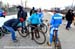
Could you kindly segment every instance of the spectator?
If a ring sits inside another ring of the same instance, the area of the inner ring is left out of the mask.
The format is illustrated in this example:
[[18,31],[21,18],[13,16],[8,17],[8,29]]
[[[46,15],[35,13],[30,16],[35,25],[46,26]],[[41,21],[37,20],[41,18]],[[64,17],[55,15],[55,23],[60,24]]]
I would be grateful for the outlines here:
[[35,8],[33,7],[30,12],[30,17],[34,12],[35,14]]
[[22,6],[19,6],[17,7],[18,11],[17,18],[20,19],[18,18],[23,18],[24,19],[24,23],[23,21],[22,23],[23,28],[25,25],[25,21],[27,17],[27,13],[28,12],[24,11]]
[[70,27],[71,29],[72,20],[73,22],[74,18],[73,15],[74,17],[73,10],[70,9],[70,11],[69,9],[66,15],[66,17],[67,23],[66,28],[68,31]]
[[21,28],[21,26],[17,26],[19,23],[19,21],[23,22],[20,18],[19,20],[17,19],[11,19],[5,22],[4,23],[3,27],[9,31],[10,31],[12,39],[13,42],[17,42],[19,40],[16,39],[15,32],[16,30],[20,30]]
[[18,11],[17,18],[19,19],[20,18],[24,18],[24,20],[26,20],[27,14],[28,13],[24,11],[22,6],[19,6],[17,7]]

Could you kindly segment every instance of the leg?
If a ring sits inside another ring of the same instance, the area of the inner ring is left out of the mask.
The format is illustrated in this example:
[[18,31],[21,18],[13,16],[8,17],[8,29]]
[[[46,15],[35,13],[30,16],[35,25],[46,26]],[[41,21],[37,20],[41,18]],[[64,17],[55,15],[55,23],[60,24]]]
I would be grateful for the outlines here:
[[53,35],[51,33],[50,35],[50,44],[52,44],[53,39]]
[[53,39],[53,27],[50,27],[50,33],[49,42],[46,43],[48,44],[46,45],[51,46]]
[[31,34],[32,38],[30,39],[34,40],[34,32],[33,31],[34,27],[31,27]]
[[67,30],[69,23],[69,22],[68,20],[66,27]]
[[16,40],[15,32],[13,28],[12,27],[4,26],[8,31],[11,31],[9,32],[13,34],[11,34],[12,40]]
[[22,34],[23,32],[23,28],[24,30],[23,26],[24,26],[22,21]]
[[[39,33],[38,28],[37,28],[35,33],[35,37],[37,38],[41,38],[40,37]],[[37,27],[38,27],[36,23],[35,27]]]
[[23,27],[26,26],[26,22],[24,21],[23,23]]
[[69,28],[71,28],[72,21],[70,21],[69,24]]
[[68,21],[67,24],[66,29],[69,30],[70,25],[70,21]]

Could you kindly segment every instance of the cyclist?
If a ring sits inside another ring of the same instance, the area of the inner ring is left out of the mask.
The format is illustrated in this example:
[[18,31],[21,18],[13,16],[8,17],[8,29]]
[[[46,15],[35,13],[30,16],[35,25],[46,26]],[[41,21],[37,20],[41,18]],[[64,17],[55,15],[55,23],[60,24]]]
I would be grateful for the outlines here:
[[[51,45],[53,40],[54,30],[57,30],[57,38],[58,36],[58,27],[59,29],[61,22],[62,24],[62,17],[58,12],[60,11],[56,9],[54,11],[54,15],[52,17],[50,24],[51,28],[50,29],[50,44],[48,41],[47,43],[50,47]],[[58,42],[58,39],[55,40]]]
[[15,32],[17,29],[20,30],[21,30],[21,26],[16,26],[19,24],[19,20],[21,22],[25,21],[21,18],[19,19],[11,19],[5,22],[4,23],[3,28],[7,29],[11,34],[11,35],[13,42],[17,42],[19,40],[16,39]]
[[[33,13],[29,19],[30,22],[32,26],[38,27],[38,26],[40,23],[39,19],[39,15],[37,13],[37,9],[36,12],[34,14]],[[32,37],[32,40],[34,40],[34,35],[33,30],[36,28],[32,27],[31,26],[31,31],[32,35],[31,33]],[[36,33],[35,34],[36,38],[37,38],[41,37],[39,35],[39,33]],[[38,34],[38,36],[36,35],[37,34]]]
[[40,23],[42,23],[43,22],[42,17],[43,19],[43,14],[41,8],[40,8],[36,10],[38,11],[37,12],[39,16]]

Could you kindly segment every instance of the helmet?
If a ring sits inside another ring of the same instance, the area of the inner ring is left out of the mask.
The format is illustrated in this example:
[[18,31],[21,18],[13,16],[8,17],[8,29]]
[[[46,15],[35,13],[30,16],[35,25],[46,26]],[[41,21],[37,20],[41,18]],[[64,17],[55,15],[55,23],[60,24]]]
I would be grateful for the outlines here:
[[58,13],[60,12],[60,9],[59,8],[55,8],[54,11]]

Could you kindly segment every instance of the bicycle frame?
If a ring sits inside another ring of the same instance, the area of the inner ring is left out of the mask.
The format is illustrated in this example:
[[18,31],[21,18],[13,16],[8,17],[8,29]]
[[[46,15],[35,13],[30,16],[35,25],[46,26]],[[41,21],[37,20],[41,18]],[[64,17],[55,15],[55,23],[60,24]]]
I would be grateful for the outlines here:
[[37,32],[38,28],[39,27],[32,26],[30,26],[36,29],[33,29],[33,32]]

